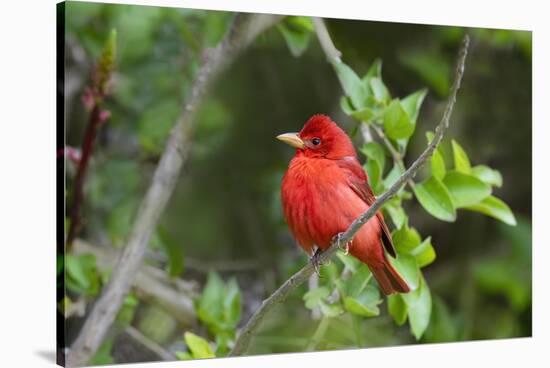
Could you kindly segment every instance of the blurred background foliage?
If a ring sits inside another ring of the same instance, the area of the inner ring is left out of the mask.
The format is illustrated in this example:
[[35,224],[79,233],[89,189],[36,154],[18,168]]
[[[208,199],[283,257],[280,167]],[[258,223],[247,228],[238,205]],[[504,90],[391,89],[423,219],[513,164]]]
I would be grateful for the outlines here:
[[[296,18],[263,33],[214,84],[199,111],[190,155],[174,193],[151,242],[146,263],[162,271],[172,281],[185,282],[198,320],[185,324],[156,301],[140,297],[138,289],[128,296],[110,333],[91,364],[156,360],[172,356],[183,359],[225,355],[230,347],[237,327],[243,324],[266,296],[308,260],[292,239],[283,220],[279,197],[280,181],[293,152],[273,138],[281,132],[297,131],[313,113],[327,113],[351,134],[358,123],[340,110],[341,85],[313,35],[294,30],[310,26]],[[447,136],[458,140],[474,164],[485,164],[500,171],[504,184],[493,192],[513,209],[518,225],[511,227],[478,213],[462,211],[454,223],[444,223],[428,215],[416,200],[404,203],[410,225],[430,236],[438,258],[423,270],[432,295],[432,313],[421,343],[531,336],[531,32],[327,19],[327,26],[346,63],[362,76],[378,57],[384,62],[384,82],[393,95],[404,96],[425,86],[428,90],[406,158],[407,165],[426,147],[425,131],[431,130],[440,119],[452,79],[456,51],[466,30],[473,39],[464,79]],[[101,249],[118,250],[123,247],[132,221],[162,151],[166,139],[179,114],[204,54],[222,39],[233,15],[225,12],[93,3],[70,2],[66,4],[66,56],[65,63],[66,143],[79,148],[88,118],[80,99],[92,68],[112,28],[117,30],[117,59],[112,94],[104,103],[112,116],[100,131],[86,184],[81,238]],[[267,319],[251,347],[250,354],[398,345],[416,342],[407,325],[397,326],[388,312],[387,301],[378,306],[378,317],[362,318],[349,312],[325,319],[304,306],[305,284]],[[90,254],[70,254],[64,259],[68,292],[62,303],[68,316],[68,345],[75,338],[87,312],[111,273]],[[74,165],[67,162],[67,192],[70,196]],[[451,157],[449,141],[441,150]],[[330,272],[332,266],[324,266],[322,275]]]

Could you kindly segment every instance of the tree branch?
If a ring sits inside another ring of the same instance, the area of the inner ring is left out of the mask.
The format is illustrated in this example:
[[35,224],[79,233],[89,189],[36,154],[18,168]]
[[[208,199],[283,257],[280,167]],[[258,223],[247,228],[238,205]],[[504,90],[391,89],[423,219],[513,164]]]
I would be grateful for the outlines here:
[[[194,292],[189,286],[183,287],[177,284],[172,286],[170,281],[164,272],[146,264],[142,264],[136,272],[132,284],[137,295],[141,299],[154,303],[166,311],[181,323],[186,326],[192,325],[197,319],[192,299]],[[94,246],[78,238],[74,240],[73,249],[74,254],[93,254],[96,259],[97,266],[100,271],[108,271],[112,270],[119,255],[119,252],[103,247]]]
[[[394,196],[407,181],[413,178],[421,166],[430,158],[437,146],[441,141],[449,125],[449,121],[456,99],[457,92],[460,86],[464,71],[464,67],[469,45],[469,38],[466,34],[460,51],[456,68],[455,77],[443,116],[435,130],[435,136],[425,150],[386,192],[376,199],[370,208],[353,222],[344,233],[338,234],[337,240],[333,242],[329,248],[320,255],[320,260],[323,264],[334,256],[342,244],[347,244],[364,224],[381,208],[384,203]],[[236,356],[241,355],[247,351],[251,338],[257,331],[262,320],[295,289],[309,278],[314,271],[312,264],[310,262],[283,283],[273,294],[263,301],[261,305],[242,329],[229,356]],[[314,24],[317,31],[322,23],[320,19],[314,18]],[[320,32],[320,42],[326,42],[327,37],[323,36],[324,32]]]
[[104,289],[71,348],[67,357],[67,366],[77,366],[85,364],[97,350],[114,319],[124,298],[128,292],[135,274],[143,259],[147,245],[174,188],[182,166],[188,156],[190,139],[196,112],[206,91],[218,74],[245,48],[262,32],[280,20],[281,16],[245,14],[237,14],[222,42],[209,52],[194,81],[189,99],[185,105],[176,125],[173,129],[147,192],[139,208],[126,245],[119,259],[108,284]]

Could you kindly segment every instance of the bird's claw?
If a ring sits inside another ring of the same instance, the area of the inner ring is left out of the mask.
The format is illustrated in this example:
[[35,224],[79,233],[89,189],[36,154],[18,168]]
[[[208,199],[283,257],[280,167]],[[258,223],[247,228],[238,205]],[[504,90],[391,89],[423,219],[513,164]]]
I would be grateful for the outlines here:
[[352,242],[348,242],[344,247],[344,255],[348,255],[349,253],[350,243]]
[[[340,232],[333,237],[332,242],[338,244],[336,245],[340,248],[342,248],[341,244],[342,242],[343,233]],[[351,245],[351,241],[348,241],[343,247],[345,256],[349,254],[350,247]]]
[[314,269],[315,273],[319,276],[320,276],[320,266],[321,264],[320,257],[322,253],[321,249],[319,248],[317,248],[314,253],[310,258],[310,261]]

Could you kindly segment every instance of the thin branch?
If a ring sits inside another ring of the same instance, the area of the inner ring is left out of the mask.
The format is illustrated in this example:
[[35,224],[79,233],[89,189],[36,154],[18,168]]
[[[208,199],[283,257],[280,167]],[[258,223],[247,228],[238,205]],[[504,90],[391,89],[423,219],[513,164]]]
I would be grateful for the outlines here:
[[[365,223],[380,210],[383,204],[395,195],[408,180],[413,178],[419,169],[431,156],[443,137],[449,125],[449,120],[456,100],[456,96],[462,80],[469,42],[469,36],[465,35],[459,55],[454,80],[443,116],[435,130],[435,136],[424,151],[387,191],[375,200],[370,208],[353,222],[344,233],[340,233],[330,247],[320,255],[320,263],[325,263],[335,255],[341,245],[347,244]],[[314,271],[313,264],[309,263],[283,283],[273,294],[263,301],[261,305],[242,329],[229,356],[239,356],[247,351],[251,339],[257,331],[263,319],[278,305],[283,302],[290,293],[309,278]],[[315,22],[316,28],[319,22]]]
[[262,32],[280,20],[282,16],[246,14],[237,14],[222,42],[208,54],[200,69],[192,86],[190,96],[169,138],[148,190],[139,208],[125,247],[113,271],[111,278],[84,324],[67,357],[67,366],[79,366],[85,364],[97,350],[111,325],[130,287],[137,270],[143,259],[147,245],[173,191],[183,165],[189,153],[190,140],[196,112],[203,99],[204,94],[217,76],[229,63],[233,61],[241,50],[245,48]]
[[[381,128],[375,124],[371,125],[361,124],[369,129],[370,125],[381,140],[382,140],[384,144],[390,152],[394,161],[403,172],[405,170],[405,166],[403,158],[403,155],[396,150],[393,145],[390,141],[386,136]],[[406,183],[412,188],[410,189],[414,189],[415,185],[414,181],[410,178]]]
[[[172,282],[167,278],[165,273],[149,265],[142,264],[137,271],[132,284],[136,293],[139,298],[155,304],[166,311],[185,326],[189,326],[196,322],[197,318],[193,304],[194,291],[187,286],[185,290],[177,283],[172,286]],[[111,271],[115,265],[116,260],[119,254],[115,251],[104,247],[95,246],[77,238],[73,244],[73,250],[74,254],[93,254],[96,259],[97,266],[100,271]],[[161,272],[164,276],[164,278],[159,277]]]
[[340,61],[341,56],[341,52],[336,48],[324,23],[324,21],[320,18],[314,17],[313,20],[314,27],[321,46],[324,52],[329,60],[335,60]]
[[150,351],[156,355],[161,359],[165,361],[173,361],[178,359],[175,356],[175,355],[165,349],[160,345],[143,334],[137,329],[130,325],[131,326],[126,327],[125,332],[128,336]]

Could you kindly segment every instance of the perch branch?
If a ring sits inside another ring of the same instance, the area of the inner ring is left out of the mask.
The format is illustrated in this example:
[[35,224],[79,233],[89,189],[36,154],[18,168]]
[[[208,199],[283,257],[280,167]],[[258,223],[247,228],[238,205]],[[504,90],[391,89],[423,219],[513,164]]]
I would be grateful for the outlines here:
[[85,364],[97,350],[111,325],[130,287],[137,270],[142,262],[147,245],[174,188],[181,169],[189,153],[189,144],[196,112],[208,88],[223,69],[262,32],[280,20],[281,16],[245,14],[237,14],[223,40],[207,54],[192,86],[190,95],[175,126],[172,131],[146,194],[140,205],[130,232],[127,243],[115,266],[109,282],[103,290],[70,350],[67,357],[67,366],[79,366]]
[[[320,255],[320,263],[325,263],[335,255],[340,246],[348,243],[362,226],[379,210],[383,204],[396,194],[407,181],[413,178],[419,169],[431,156],[443,137],[449,125],[450,118],[464,71],[464,67],[469,45],[469,38],[466,34],[460,51],[456,68],[455,77],[443,116],[435,130],[435,136],[424,151],[385,193],[378,197],[369,209],[355,220],[351,224],[345,232],[338,235],[337,240],[333,241],[330,247]],[[247,351],[251,338],[257,331],[263,319],[295,289],[307,280],[314,271],[313,264],[309,263],[283,283],[272,295],[265,299],[240,332],[233,348],[228,356],[239,356]],[[316,27],[319,22],[315,21]]]

